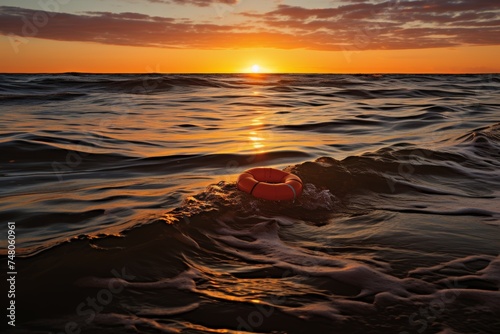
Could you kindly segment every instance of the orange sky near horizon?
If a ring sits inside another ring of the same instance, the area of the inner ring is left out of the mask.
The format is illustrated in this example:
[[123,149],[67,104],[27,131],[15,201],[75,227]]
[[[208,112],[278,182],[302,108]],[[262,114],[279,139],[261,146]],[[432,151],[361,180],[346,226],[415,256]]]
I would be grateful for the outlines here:
[[500,72],[500,63],[498,59],[500,52],[500,46],[485,46],[400,50],[368,50],[324,51],[297,49],[289,50],[267,48],[257,49],[221,50],[186,49],[169,49],[149,47],[141,47],[106,45],[94,43],[53,41],[37,39],[30,39],[28,43],[19,45],[19,52],[15,53],[7,38],[3,38],[0,42],[1,55],[0,72],[7,73],[50,73],[73,72],[104,73],[148,73],[152,72],[169,73],[249,73],[254,64],[259,64],[261,72],[276,73],[496,73]]
[[282,0],[278,2],[259,0],[139,0],[124,2],[117,0],[90,0],[79,2],[56,0],[45,2],[20,2],[13,0],[2,0],[0,7],[0,73],[50,73],[73,72],[104,73],[247,73],[252,71],[252,66],[258,65],[260,72],[279,73],[500,73],[500,2],[465,0],[430,2],[426,0],[403,1],[389,0]]

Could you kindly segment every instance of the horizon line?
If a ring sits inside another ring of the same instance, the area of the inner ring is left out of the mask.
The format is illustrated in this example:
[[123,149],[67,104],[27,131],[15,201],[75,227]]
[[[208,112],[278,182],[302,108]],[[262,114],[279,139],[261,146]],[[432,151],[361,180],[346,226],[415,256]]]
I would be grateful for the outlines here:
[[155,75],[247,75],[251,76],[274,75],[411,75],[467,75],[496,74],[500,74],[500,72],[261,72],[257,73],[249,72],[91,72],[69,71],[62,72],[0,72],[0,75],[13,75],[18,74],[27,75],[46,74],[44,75],[59,74],[83,74],[106,75],[120,74]]

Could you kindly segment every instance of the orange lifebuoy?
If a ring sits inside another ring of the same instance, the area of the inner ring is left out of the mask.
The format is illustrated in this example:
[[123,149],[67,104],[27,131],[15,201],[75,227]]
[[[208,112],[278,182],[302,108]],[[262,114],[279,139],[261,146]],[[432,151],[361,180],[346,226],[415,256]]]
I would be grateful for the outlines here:
[[298,176],[277,169],[260,167],[247,170],[238,177],[237,184],[237,188],[258,198],[275,201],[282,200],[294,200],[300,196],[303,188],[302,181]]

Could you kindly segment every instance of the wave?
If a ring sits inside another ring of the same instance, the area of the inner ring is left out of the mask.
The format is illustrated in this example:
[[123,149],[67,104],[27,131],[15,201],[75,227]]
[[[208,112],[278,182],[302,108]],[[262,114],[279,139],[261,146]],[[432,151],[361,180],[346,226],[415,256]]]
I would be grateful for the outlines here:
[[[37,101],[41,100],[58,101],[85,97],[92,93],[99,93],[104,90],[110,93],[138,94],[138,95],[163,93],[174,90],[192,88],[220,88],[231,90],[251,89],[256,86],[263,86],[267,91],[286,94],[295,93],[305,96],[309,94],[327,97],[350,97],[368,99],[402,97],[439,97],[448,98],[474,96],[480,89],[495,90],[499,80],[495,75],[455,76],[444,76],[444,78],[454,78],[453,82],[443,86],[443,75],[384,75],[380,76],[360,75],[307,75],[273,74],[256,77],[245,75],[200,75],[126,74],[116,75],[73,73],[47,75],[0,75],[4,80],[0,84],[1,100],[5,102],[14,102],[22,98]],[[395,89],[393,83],[399,84],[409,82],[407,87]],[[419,82],[424,85],[415,86]],[[325,91],[316,91],[320,88]]]
[[[499,324],[495,317],[500,300],[497,272],[500,262],[493,249],[485,244],[475,246],[476,255],[464,254],[451,259],[445,254],[426,254],[413,243],[426,241],[418,239],[401,242],[401,237],[374,241],[373,231],[392,221],[392,214],[356,210],[339,212],[339,197],[318,186],[309,184],[299,202],[293,205],[284,203],[272,204],[250,198],[234,189],[234,184],[220,183],[185,201],[183,205],[161,217],[150,220],[118,235],[81,236],[44,252],[19,260],[20,276],[24,288],[18,297],[20,314],[33,314],[29,322],[23,322],[29,328],[36,328],[38,319],[43,319],[45,325],[54,330],[71,320],[86,330],[96,332],[132,323],[142,330],[180,331],[195,328],[205,333],[222,329],[252,332],[264,332],[277,329],[291,333],[301,333],[312,328],[316,332],[330,331],[333,325],[340,333],[384,332],[388,327],[399,332],[409,328],[408,317],[419,320],[418,326],[431,326],[429,318],[419,313],[422,308],[439,311],[439,329],[473,327],[482,322],[482,329],[487,332]],[[89,312],[77,312],[86,308],[86,297],[102,296],[110,287],[114,288],[108,303],[89,320]],[[445,239],[437,231],[429,230],[427,242],[432,238]],[[465,304],[472,316],[458,320]],[[55,288],[67,292],[64,297],[52,294]],[[445,246],[451,253],[459,249],[449,243]],[[35,293],[39,298],[26,302]],[[323,160],[311,164],[325,165]],[[51,268],[39,271],[39,266]],[[37,288],[41,282],[46,289]]]
[[345,129],[350,127],[369,126],[375,126],[381,124],[376,120],[370,120],[355,118],[346,120],[338,120],[329,122],[325,122],[305,124],[291,124],[279,126],[280,129],[287,130],[302,131],[325,132],[332,132],[332,129],[340,129],[336,131],[345,132],[350,131]]
[[500,122],[492,125],[487,126],[476,129],[456,139],[465,143],[471,143],[474,147],[487,148],[492,148],[491,152],[494,156],[499,151],[492,149],[500,143]]
[[[138,75],[122,75],[82,74],[80,75],[68,74],[62,75],[50,75],[38,76],[27,80],[20,85],[19,83],[10,83],[1,85],[0,89],[11,90],[21,87],[25,90],[48,90],[61,89],[74,92],[63,92],[51,94],[53,99],[63,96],[71,96],[76,97],[87,95],[84,93],[93,92],[99,92],[106,88],[110,92],[114,91],[117,92],[133,94],[145,94],[165,92],[174,88],[191,87],[226,88],[237,89],[241,87],[219,77],[198,75],[162,75],[152,74],[146,75],[142,74]],[[26,98],[37,99],[44,95],[33,95],[25,94]],[[3,99],[13,99],[17,97],[16,95],[3,95]],[[80,94],[74,93],[75,90],[86,92]]]
[[0,94],[0,101],[9,103],[7,102],[13,101],[11,102],[19,101],[26,102],[27,100],[32,101],[62,101],[71,100],[82,97],[83,97],[88,95],[84,93],[72,92],[58,92],[60,93],[42,94]]
[[[97,75],[70,73],[58,75],[0,75],[0,94],[17,96],[4,105],[3,130],[0,134],[1,195],[0,220],[16,222],[16,248],[18,332],[63,331],[70,321],[83,331],[105,333],[124,327],[134,332],[230,332],[345,333],[425,331],[439,333],[493,332],[499,327],[498,260],[500,133],[495,96],[499,76],[373,75]],[[257,166],[270,166],[298,174],[304,183],[303,195],[293,202],[267,202],[237,190],[236,177],[246,169]]]
[[[294,203],[267,203],[239,191],[234,182],[224,181],[211,185],[203,192],[189,195],[184,204],[165,215],[165,221],[174,222],[196,214],[209,214],[213,212],[239,212],[242,216],[251,215],[256,212],[270,212],[274,216],[299,218],[312,224],[321,225],[331,217],[339,214],[352,215],[362,215],[378,210],[390,213],[409,213],[431,215],[471,216],[492,221],[498,220],[500,213],[491,204],[500,187],[496,174],[500,165],[498,157],[500,123],[483,127],[457,138],[454,146],[437,150],[401,143],[357,156],[349,156],[342,160],[325,157],[288,166],[284,169],[299,176],[304,182],[304,195]],[[90,182],[96,173],[103,174],[110,180],[119,179],[121,175],[147,176],[157,178],[176,177],[187,170],[196,171],[201,166],[208,170],[219,170],[221,174],[242,170],[251,166],[282,163],[292,160],[301,160],[311,158],[310,154],[299,151],[274,151],[257,154],[191,154],[149,157],[138,157],[109,153],[90,153],[83,151],[70,151],[53,145],[59,142],[56,138],[31,135],[32,140],[36,139],[44,142],[16,140],[0,144],[3,153],[4,178],[20,181],[22,174],[30,175],[30,179],[23,182],[35,179],[42,184],[52,182],[59,178],[78,183],[81,178]],[[93,187],[88,199],[78,205],[102,214],[102,207],[108,201],[128,201],[129,197],[121,195],[120,188],[96,202],[92,194],[109,189],[104,186]],[[54,220],[49,213],[41,212],[37,209],[33,214],[26,213],[21,222],[28,224],[29,219]],[[82,154],[81,165],[64,165],[69,153],[74,155]],[[139,201],[129,208],[133,210],[143,207],[157,208],[158,204]],[[217,180],[217,175],[198,175],[193,172],[191,177],[209,180]],[[180,199],[176,195],[173,202],[162,194],[157,194],[166,203],[177,203]],[[485,137],[489,146],[485,147],[484,142],[477,148],[477,138]],[[415,197],[419,198],[420,205],[415,206],[407,204]],[[7,220],[19,213],[6,209]],[[67,168],[54,169],[54,162],[62,164]],[[445,202],[454,200],[455,208],[450,208]],[[18,170],[17,163],[24,163],[23,172]],[[157,186],[163,190],[169,183]],[[64,199],[54,200],[55,205]],[[468,202],[473,199],[475,207]],[[93,215],[89,219],[92,226]]]
[[[299,175],[304,183],[304,193],[294,202],[268,202],[239,191],[233,181],[220,181],[195,194],[189,194],[172,210],[138,215],[119,231],[112,233],[102,228],[130,216],[112,208],[116,200],[130,198],[113,182],[116,191],[84,203],[85,210],[56,214],[49,212],[34,215],[24,212],[26,219],[18,224],[33,230],[45,219],[71,221],[72,225],[99,218],[99,228],[92,232],[60,240],[43,249],[35,247],[17,258],[20,291],[16,298],[23,332],[37,330],[40,323],[52,331],[61,329],[70,321],[83,330],[94,332],[115,331],[117,326],[132,326],[133,330],[175,332],[196,330],[200,332],[241,331],[256,333],[279,330],[294,334],[309,331],[351,333],[401,331],[431,327],[435,331],[464,332],[465,327],[489,333],[500,324],[494,315],[500,311],[498,270],[500,261],[495,241],[500,213],[492,204],[500,188],[496,175],[498,168],[487,170],[485,161],[477,161],[466,150],[475,151],[474,137],[486,137],[491,145],[498,147],[498,124],[477,129],[457,138],[456,145],[448,149],[432,150],[401,143],[359,156],[351,156],[341,160],[325,157],[288,166],[285,170]],[[138,172],[152,175],[148,165],[155,169],[215,164],[234,159],[244,164],[247,155],[195,155],[126,159],[120,168],[136,168]],[[298,154],[294,152],[273,152],[273,160]],[[91,190],[100,194],[108,190],[102,185]],[[93,310],[87,300],[102,300]],[[53,237],[53,230],[46,228],[46,238]],[[471,316],[461,319],[465,306]],[[491,224],[479,229],[473,227],[482,223]],[[422,309],[434,314],[428,317]]]
[[0,143],[0,148],[4,154],[0,157],[0,162],[5,164],[10,163],[33,163],[44,164],[56,161],[65,162],[70,155],[75,159],[87,162],[95,161],[108,162],[114,162],[118,160],[123,159],[122,155],[114,153],[92,153],[96,151],[96,146],[92,145],[87,145],[81,141],[76,141],[72,142],[66,139],[62,140],[51,139],[49,143],[47,138],[37,137],[37,139],[45,141],[19,139],[6,142]]
[[[75,171],[92,167],[101,172],[109,172],[113,171],[149,173],[153,171],[173,173],[188,169],[195,169],[202,165],[211,168],[221,168],[231,166],[246,166],[258,163],[264,163],[277,162],[281,160],[305,158],[312,157],[308,153],[297,151],[272,151],[250,154],[232,154],[228,153],[212,154],[180,154],[176,155],[145,157],[115,153],[112,148],[107,147],[101,137],[98,144],[93,141],[73,140],[62,138],[31,135],[29,139],[10,139],[0,143],[0,148],[3,154],[0,158],[0,162],[4,167],[5,172],[14,171],[19,172],[18,165],[22,163],[25,172],[36,170],[41,171],[51,169],[53,163],[68,165],[68,169]],[[129,145],[130,141],[119,141],[113,145]],[[143,142],[138,143],[142,145],[147,145]]]

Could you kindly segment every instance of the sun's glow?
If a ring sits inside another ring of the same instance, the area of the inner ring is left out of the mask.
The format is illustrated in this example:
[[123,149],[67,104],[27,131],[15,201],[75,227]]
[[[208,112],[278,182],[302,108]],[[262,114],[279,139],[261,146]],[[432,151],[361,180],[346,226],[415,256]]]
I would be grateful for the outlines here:
[[258,64],[254,64],[252,67],[252,72],[255,73],[259,73],[261,70],[260,66]]

